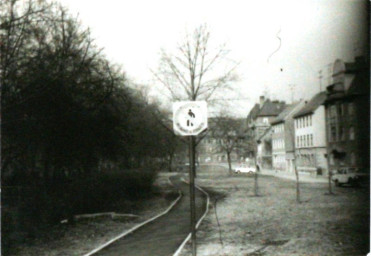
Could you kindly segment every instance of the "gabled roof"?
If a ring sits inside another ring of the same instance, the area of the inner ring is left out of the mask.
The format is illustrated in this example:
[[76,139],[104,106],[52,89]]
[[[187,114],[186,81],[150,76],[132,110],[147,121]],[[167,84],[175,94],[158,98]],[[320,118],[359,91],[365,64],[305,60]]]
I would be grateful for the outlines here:
[[265,116],[276,116],[280,114],[286,106],[285,102],[271,101],[268,98],[263,104],[263,105],[259,112],[256,116],[258,117]]
[[248,121],[252,119],[255,119],[260,109],[259,104],[255,104],[253,108],[250,111],[247,117],[247,119]]
[[314,113],[315,110],[321,105],[325,102],[327,95],[328,94],[324,91],[315,95],[308,103],[304,105],[298,113],[294,115],[294,118],[296,118],[309,114]]
[[298,106],[300,102],[295,102],[295,103],[288,105],[287,106],[277,117],[270,122],[272,126],[273,125],[274,125],[285,121],[286,117]]

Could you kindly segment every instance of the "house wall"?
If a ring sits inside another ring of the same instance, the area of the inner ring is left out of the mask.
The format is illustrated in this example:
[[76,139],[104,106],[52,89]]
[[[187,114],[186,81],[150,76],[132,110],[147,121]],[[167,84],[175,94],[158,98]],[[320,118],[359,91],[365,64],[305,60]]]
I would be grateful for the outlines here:
[[260,138],[261,142],[257,145],[257,162],[260,167],[264,169],[272,169],[272,133],[270,129],[264,136]]
[[295,144],[296,146],[295,153],[297,160],[297,164],[298,170],[309,173],[313,174],[318,174],[317,171],[320,167],[322,174],[326,173],[328,168],[326,156],[327,152],[326,145],[326,131],[325,110],[324,106],[319,106],[314,112],[313,114],[309,114],[295,119]]
[[274,169],[276,170],[285,171],[286,169],[286,163],[285,136],[285,127],[284,123],[278,123],[280,124],[273,125],[272,128],[273,133],[272,134],[272,164]]
[[[327,150],[329,166],[330,171],[342,166],[353,167],[357,168],[361,171],[369,172],[370,160],[370,129],[370,123],[369,119],[370,115],[370,96],[369,92],[370,80],[369,68],[362,56],[355,59],[357,67],[357,71],[353,70],[353,73],[345,72],[346,66],[342,60],[336,60],[334,64],[334,81],[340,84],[343,89],[341,97],[333,98],[326,102],[326,120],[327,142],[328,143]],[[349,93],[350,86],[352,86],[352,90],[356,94]],[[334,156],[334,151],[342,153]]]
[[325,111],[325,107],[323,106],[319,106],[314,113],[313,118],[313,142],[315,147],[326,147],[326,130]]
[[[357,99],[354,101],[347,101],[343,99],[332,103],[328,104],[326,108],[326,114],[328,145],[329,166],[330,170],[334,170],[341,166],[345,167],[366,168],[369,166],[369,149],[363,145],[369,145],[369,136],[367,135],[370,131],[366,128],[368,124],[364,122],[365,116],[363,113],[368,110],[365,109],[359,101],[361,99]],[[335,159],[332,153],[334,150],[345,153],[344,157],[339,159]],[[335,127],[334,131],[336,135],[331,132],[332,127]],[[342,107],[343,115],[339,111]],[[336,111],[331,111],[332,107]],[[350,104],[353,107],[349,108]]]

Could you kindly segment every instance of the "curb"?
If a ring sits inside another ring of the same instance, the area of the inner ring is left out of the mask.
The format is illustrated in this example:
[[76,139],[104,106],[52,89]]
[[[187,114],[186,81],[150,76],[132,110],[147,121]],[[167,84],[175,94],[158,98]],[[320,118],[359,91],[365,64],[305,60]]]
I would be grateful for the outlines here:
[[[178,190],[179,195],[177,199],[173,201],[171,205],[163,212],[143,222],[124,232],[116,237],[112,239],[95,249],[88,253],[83,255],[84,256],[90,256],[101,250],[119,239],[122,238],[138,229],[148,223],[153,221],[162,216],[168,213],[176,204],[181,198],[182,196],[182,194],[180,190]],[[168,176],[168,180],[171,185],[173,185],[170,180]]]
[[[206,216],[209,210],[209,205],[210,199],[209,194],[200,187],[199,186],[195,184],[195,187],[198,189],[207,196],[207,199],[206,210],[202,217],[199,220],[196,225],[196,230],[197,230],[203,220]],[[180,253],[184,247],[186,243],[190,240],[191,236],[191,233],[189,233],[185,240],[183,242],[177,250],[173,255],[174,256],[179,256]],[[183,178],[182,177],[182,181],[188,184],[190,184]]]

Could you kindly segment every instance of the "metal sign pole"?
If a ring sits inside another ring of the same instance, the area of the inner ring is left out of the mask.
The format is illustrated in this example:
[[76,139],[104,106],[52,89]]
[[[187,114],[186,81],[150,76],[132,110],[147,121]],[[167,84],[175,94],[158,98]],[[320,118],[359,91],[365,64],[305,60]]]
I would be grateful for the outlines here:
[[196,226],[195,228],[196,222],[196,218],[195,197],[195,184],[194,180],[195,176],[195,136],[190,136],[189,139],[189,155],[190,167],[189,171],[190,191],[190,198],[191,220],[191,230],[192,252],[192,256],[196,256]]
[[207,113],[207,105],[206,101],[184,101],[180,102],[173,102],[173,127],[174,131],[177,135],[184,136],[188,136],[189,140],[189,166],[190,200],[191,219],[190,223],[191,227],[192,255],[192,256],[196,256],[196,218],[195,195],[195,182],[194,182],[196,174],[195,167],[195,160],[196,156],[195,149],[196,146],[195,141],[195,136],[199,134],[204,131],[208,126]]

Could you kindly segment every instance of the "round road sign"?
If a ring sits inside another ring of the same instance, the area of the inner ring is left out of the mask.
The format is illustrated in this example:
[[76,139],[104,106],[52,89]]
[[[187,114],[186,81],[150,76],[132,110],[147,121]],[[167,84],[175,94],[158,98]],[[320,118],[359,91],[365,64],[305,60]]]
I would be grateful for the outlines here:
[[207,128],[207,105],[205,101],[185,101],[181,102],[173,102],[173,126],[175,133],[184,136],[188,136],[197,135]]

